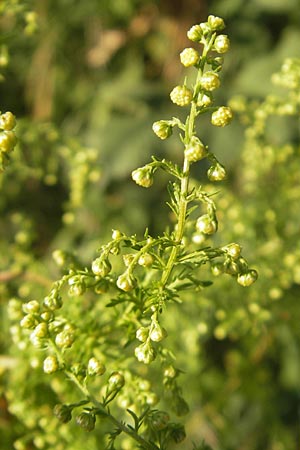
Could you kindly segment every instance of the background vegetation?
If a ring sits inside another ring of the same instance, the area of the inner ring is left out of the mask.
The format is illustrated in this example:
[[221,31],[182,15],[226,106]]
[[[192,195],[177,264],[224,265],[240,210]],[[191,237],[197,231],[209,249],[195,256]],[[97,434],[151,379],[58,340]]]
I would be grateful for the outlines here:
[[[300,448],[300,341],[299,316],[300,253],[299,236],[300,215],[299,154],[299,65],[291,69],[296,83],[293,92],[271,83],[271,73],[278,72],[286,57],[300,57],[300,12],[297,0],[216,0],[212,1],[94,0],[83,2],[72,0],[53,0],[33,1],[3,0],[0,4],[0,109],[16,114],[19,143],[9,165],[0,176],[0,305],[1,309],[0,350],[0,420],[1,448],[32,449],[40,448],[67,449],[98,448],[101,430],[87,436],[77,427],[63,426],[57,439],[57,421],[52,416],[53,392],[46,376],[31,369],[35,359],[18,341],[7,305],[10,298],[33,299],[42,297],[58,274],[51,256],[54,249],[74,250],[83,261],[88,261],[113,228],[139,234],[148,226],[151,233],[160,233],[166,225],[165,180],[160,177],[149,193],[137,188],[130,179],[131,170],[143,164],[154,154],[180,161],[180,153],[171,140],[162,146],[150,129],[153,121],[172,116],[174,109],[167,94],[183,77],[177,55],[187,45],[186,30],[213,14],[224,17],[231,42],[231,50],[226,59],[220,103],[231,102],[237,114],[234,124],[221,132],[208,125],[200,132],[229,171],[228,180],[222,184],[217,202],[220,212],[220,239],[241,244],[249,260],[261,274],[257,283],[247,290],[233,284],[232,280],[207,273],[214,285],[169,314],[169,338],[180,351],[180,365],[185,371],[185,391],[191,410],[186,420],[190,442],[175,448],[191,448],[191,440],[204,440],[215,450],[288,450]],[[282,108],[267,106],[273,103],[270,95],[279,96]],[[204,168],[194,170],[194,177],[205,181]],[[294,109],[283,108],[292,104]]]

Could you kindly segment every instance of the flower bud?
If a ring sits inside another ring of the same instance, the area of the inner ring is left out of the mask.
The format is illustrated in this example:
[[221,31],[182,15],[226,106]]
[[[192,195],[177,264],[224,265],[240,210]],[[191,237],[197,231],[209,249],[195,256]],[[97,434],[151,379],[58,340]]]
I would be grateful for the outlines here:
[[35,328],[33,332],[37,338],[43,338],[47,336],[48,334],[48,327],[46,323],[44,322],[40,322]]
[[121,238],[124,235],[118,230],[114,230],[116,229],[112,230],[112,238],[113,240],[117,240]]
[[10,153],[14,148],[17,142],[17,139],[13,131],[5,131],[0,133],[0,151],[4,153]]
[[32,314],[28,314],[23,317],[23,318],[20,322],[20,326],[23,328],[30,329],[34,328],[37,324],[37,321],[34,315]]
[[99,257],[93,261],[92,264],[91,268],[93,273],[98,276],[103,278],[104,277],[110,273],[112,267],[108,259],[107,258],[103,259],[103,257]]
[[204,74],[200,80],[200,84],[203,89],[207,91],[212,91],[216,89],[220,86],[220,80],[218,74],[214,72],[209,71],[205,73]]
[[152,128],[154,132],[160,139],[164,140],[171,136],[173,131],[172,126],[170,126],[168,122],[163,120],[158,121],[154,122]]
[[9,111],[5,113],[0,115],[0,128],[6,131],[9,131],[13,129],[16,125],[16,119],[14,115],[10,112]]
[[163,411],[154,411],[154,412],[151,418],[151,425],[153,429],[158,431],[162,430],[167,427],[170,418],[168,413]]
[[82,412],[81,414],[76,417],[76,423],[83,429],[88,432],[92,431],[95,427],[96,418],[94,414],[87,412]]
[[226,171],[224,167],[220,163],[216,163],[209,168],[207,172],[207,176],[210,181],[221,181],[225,179],[226,177]]
[[217,220],[209,215],[205,214],[197,219],[196,226],[197,230],[202,233],[210,235],[210,234],[214,234],[217,230],[218,226]]
[[154,260],[153,256],[151,254],[147,253],[145,253],[140,256],[138,260],[138,264],[144,267],[150,267],[152,264]]
[[219,17],[213,15],[209,15],[208,18],[208,23],[212,31],[219,31],[224,29],[225,28],[225,24],[223,19]]
[[193,141],[185,148],[184,153],[185,156],[189,162],[196,162],[202,159],[206,156],[207,152],[205,147],[203,143],[199,140],[198,139]]
[[241,254],[241,250],[242,250],[240,245],[235,243],[231,243],[223,247],[223,251],[224,249],[228,255],[229,254],[231,258],[235,259],[239,258],[240,254]]
[[149,166],[145,166],[137,169],[132,172],[132,179],[139,185],[146,188],[150,187],[153,183],[153,169]]
[[139,362],[143,362],[145,364],[149,364],[154,361],[156,357],[156,353],[154,348],[147,342],[146,342],[135,348],[135,355]]
[[72,412],[71,408],[66,405],[62,404],[56,404],[53,410],[54,415],[57,417],[60,422],[65,423],[69,422],[72,418]]
[[74,341],[74,334],[64,330],[56,335],[55,340],[56,345],[61,348],[67,348],[71,347]]
[[188,29],[187,35],[188,39],[189,39],[194,42],[200,42],[203,35],[203,32],[201,26],[198,24],[191,27],[189,31]]
[[216,52],[220,54],[225,53],[229,50],[230,46],[230,42],[228,36],[226,35],[221,35],[217,36],[214,42],[214,48]]
[[136,332],[136,337],[139,341],[144,342],[147,340],[149,333],[149,328],[147,327],[140,327]]
[[153,322],[150,331],[149,336],[151,340],[155,342],[159,342],[166,338],[168,334],[167,335],[167,331],[156,322]]
[[230,107],[223,107],[225,106],[218,108],[218,110],[214,111],[212,114],[211,119],[211,123],[216,126],[221,127],[223,127],[227,125],[232,121],[233,115],[232,111]]
[[200,55],[199,55],[198,51],[193,48],[185,48],[180,54],[180,59],[183,66],[188,67],[196,65],[198,63]]
[[224,273],[225,271],[225,267],[223,262],[217,261],[219,262],[215,262],[211,263],[211,271],[214,276],[218,276]]
[[46,374],[51,374],[57,371],[59,368],[58,360],[57,360],[56,356],[52,355],[46,357],[43,363],[43,369]]
[[125,383],[125,379],[123,374],[117,371],[113,371],[115,372],[112,372],[108,380],[108,385],[111,391],[112,390],[119,390],[123,387]]
[[116,283],[118,288],[126,292],[133,290],[135,286],[136,282],[135,278],[127,272],[125,272],[125,273],[119,276]]
[[203,108],[207,107],[211,105],[213,101],[211,96],[212,95],[208,93],[208,94],[199,93],[197,101],[197,106],[199,107],[203,107]]
[[258,278],[258,274],[256,270],[253,269],[249,270],[249,271],[238,275],[237,280],[238,283],[242,286],[247,287],[254,283],[257,279]]
[[59,295],[58,293],[54,292],[55,293],[48,295],[50,296],[45,297],[43,302],[44,306],[52,311],[59,309],[62,307],[62,299]]
[[34,300],[28,302],[23,304],[22,306],[22,310],[27,314],[31,314],[38,313],[40,309],[40,306],[38,301]]
[[170,365],[171,366],[167,366],[164,370],[164,377],[173,379],[177,377],[178,373],[176,369],[175,370],[174,366]]
[[92,376],[94,375],[98,375],[100,376],[104,374],[106,370],[106,369],[105,365],[95,358],[93,357],[89,359],[88,364],[88,374]]
[[179,106],[186,106],[191,103],[193,96],[193,95],[192,91],[185,86],[183,85],[178,85],[180,86],[176,86],[171,92],[170,95],[171,101]]

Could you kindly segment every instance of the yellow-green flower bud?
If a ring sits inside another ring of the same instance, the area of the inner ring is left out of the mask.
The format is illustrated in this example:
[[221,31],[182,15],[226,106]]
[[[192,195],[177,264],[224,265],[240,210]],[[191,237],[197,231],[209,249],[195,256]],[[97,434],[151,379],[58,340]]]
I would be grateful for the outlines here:
[[144,267],[150,267],[152,264],[154,260],[153,256],[151,254],[147,253],[145,253],[140,256],[138,260],[138,264]]
[[149,328],[145,327],[140,327],[136,332],[136,337],[139,341],[144,342],[147,340],[149,333]]
[[198,96],[197,102],[197,106],[200,107],[207,107],[211,105],[213,101],[211,95],[212,94],[206,94],[200,93]]
[[200,56],[197,50],[193,48],[185,48],[180,54],[180,60],[183,65],[183,66],[188,67],[193,66],[197,64],[199,60],[199,56]]
[[2,151],[4,153],[10,153],[14,148],[17,142],[17,139],[13,131],[5,131],[0,133],[0,151]]
[[84,282],[82,281],[75,283],[71,285],[68,291],[69,296],[80,296],[84,294],[86,290],[86,286]]
[[113,372],[112,372],[108,380],[108,385],[110,390],[119,390],[123,387],[125,383],[125,379],[123,374],[121,372],[115,371]]
[[155,342],[159,342],[166,338],[168,334],[165,328],[164,328],[159,325],[160,324],[156,322],[152,324],[149,335],[150,339]]
[[228,255],[229,254],[231,258],[236,259],[240,257],[241,251],[242,250],[240,245],[235,243],[231,243],[223,247],[223,251],[224,249]]
[[154,348],[147,342],[146,342],[135,348],[135,355],[137,359],[139,362],[143,362],[145,364],[149,364],[154,361],[156,357],[156,353]]
[[59,368],[59,364],[57,359],[56,356],[52,355],[51,355],[47,357],[46,357],[43,363],[43,369],[46,374],[50,374],[56,372]]
[[90,432],[91,431],[95,428],[96,418],[94,414],[87,412],[83,412],[76,417],[76,422],[80,427],[86,431]]
[[204,158],[207,154],[207,153],[206,149],[204,145],[201,141],[197,139],[198,140],[192,140],[190,144],[185,148],[184,153],[185,156],[189,162],[196,162]]
[[189,39],[194,42],[200,42],[203,35],[203,32],[201,26],[198,24],[191,27],[189,31],[188,29],[187,35],[188,39]]
[[247,287],[254,283],[257,279],[258,278],[258,274],[256,270],[251,269],[250,271],[238,275],[237,280],[238,283],[242,286]]
[[51,310],[52,311],[59,309],[62,307],[62,299],[60,295],[56,292],[52,293],[54,294],[50,294],[50,295],[45,297],[43,302],[45,307]]
[[116,283],[118,288],[126,292],[133,290],[135,286],[136,282],[135,278],[131,275],[129,273],[125,272],[119,276]]
[[92,376],[97,375],[101,376],[102,375],[105,373],[106,369],[105,365],[99,361],[99,360],[94,357],[93,357],[89,359],[87,368],[88,374]]
[[153,183],[153,172],[152,168],[146,165],[146,166],[137,169],[132,172],[132,179],[139,185],[146,188],[150,187]]
[[200,84],[203,89],[208,91],[212,91],[216,89],[220,86],[220,80],[218,74],[214,72],[208,71],[202,76],[200,80]]
[[48,334],[48,327],[46,323],[44,322],[40,322],[35,328],[33,332],[35,336],[39,338],[43,338],[47,336]]
[[211,16],[208,16],[208,24],[213,31],[219,31],[224,29],[225,28],[225,24],[223,19],[219,17],[213,15],[209,15]]
[[172,126],[170,126],[168,122],[163,120],[158,121],[154,122],[152,128],[154,132],[160,139],[164,140],[171,136],[173,131]]
[[186,106],[191,103],[193,96],[193,94],[191,90],[184,85],[178,85],[171,91],[170,95],[171,101],[179,106]]
[[14,115],[10,112],[9,111],[0,115],[0,128],[4,130],[9,131],[13,129],[16,125],[16,119]]
[[208,235],[213,234],[217,231],[218,225],[216,219],[207,214],[205,214],[197,219],[196,225],[196,229],[200,232]]
[[214,42],[214,50],[218,53],[220,54],[225,53],[229,50],[230,46],[230,41],[227,35],[220,35],[218,36],[217,36]]
[[226,171],[224,167],[220,163],[216,163],[209,168],[207,172],[207,176],[210,181],[221,181],[225,179],[226,177]]
[[112,230],[112,238],[113,240],[117,240],[121,238],[124,235],[118,230]]
[[214,125],[219,127],[223,127],[227,125],[232,121],[233,115],[232,111],[230,107],[223,107],[225,106],[218,108],[218,110],[217,110],[212,113],[211,122]]
[[28,302],[23,304],[22,306],[22,310],[27,314],[31,314],[38,313],[40,309],[40,306],[38,301],[34,300]]
[[102,257],[99,257],[93,261],[92,264],[91,268],[93,273],[98,276],[103,278],[104,277],[110,273],[112,267],[108,259],[107,258],[103,259]]
[[30,329],[34,328],[37,324],[37,321],[34,315],[32,314],[28,314],[23,317],[23,318],[20,322],[20,326],[23,328]]
[[64,330],[56,335],[55,340],[56,345],[61,348],[67,348],[71,347],[74,341],[74,334]]

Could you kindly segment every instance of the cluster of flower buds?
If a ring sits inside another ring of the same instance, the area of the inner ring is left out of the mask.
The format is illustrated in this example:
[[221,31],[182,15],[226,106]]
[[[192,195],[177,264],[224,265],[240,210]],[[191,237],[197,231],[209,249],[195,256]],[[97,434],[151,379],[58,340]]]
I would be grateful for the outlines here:
[[17,139],[14,131],[13,131],[16,125],[16,121],[15,116],[9,111],[2,114],[0,112],[0,170],[4,170],[7,165],[8,165],[9,161],[9,154],[13,151],[15,146],[17,142]]

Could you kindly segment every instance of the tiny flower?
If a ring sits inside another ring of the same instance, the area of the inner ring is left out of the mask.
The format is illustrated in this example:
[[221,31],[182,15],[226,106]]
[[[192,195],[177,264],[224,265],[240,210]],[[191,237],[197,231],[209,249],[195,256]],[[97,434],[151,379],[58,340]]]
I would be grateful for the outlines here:
[[79,296],[83,295],[86,290],[86,286],[84,282],[82,281],[71,285],[68,291],[68,294],[71,296]]
[[150,339],[155,342],[159,342],[166,338],[168,334],[167,335],[167,331],[156,322],[154,322],[151,327],[151,329],[149,335]]
[[238,283],[242,286],[247,287],[254,283],[257,279],[258,278],[258,274],[256,270],[251,269],[250,271],[238,275],[237,280]]
[[56,345],[61,348],[67,348],[71,347],[74,341],[74,334],[64,330],[56,335],[55,340]]
[[113,240],[117,240],[121,238],[122,238],[123,234],[122,235],[121,231],[113,229],[112,232],[112,238]]
[[218,36],[217,36],[214,42],[214,48],[216,52],[222,54],[222,53],[226,53],[229,49],[230,47],[230,43],[229,39],[227,35],[220,35]]
[[196,162],[202,159],[206,156],[207,152],[205,147],[203,143],[199,140],[194,140],[196,141],[191,141],[191,143],[185,148],[184,153],[185,156],[189,162]]
[[141,255],[138,260],[138,264],[144,267],[150,267],[152,264],[154,260],[152,255],[148,253],[144,253],[146,254]]
[[10,153],[14,148],[17,142],[17,139],[13,131],[5,131],[0,133],[0,151],[4,153]]
[[170,95],[171,101],[179,106],[186,106],[191,103],[193,96],[193,95],[192,91],[185,86],[183,85],[178,85],[180,86],[176,86],[171,92]]
[[62,299],[58,293],[56,292],[54,292],[48,296],[45,297],[43,302],[45,307],[51,310],[52,311],[59,309],[62,307]]
[[154,122],[152,128],[154,132],[160,139],[164,140],[166,139],[172,135],[172,126],[170,126],[168,122],[163,120],[158,121]]
[[235,243],[231,243],[222,248],[231,256],[231,258],[235,259],[239,258],[240,254],[241,254],[241,250],[242,250],[240,245]]
[[94,375],[98,375],[100,376],[104,374],[106,370],[106,368],[104,364],[102,363],[97,359],[93,357],[89,359],[88,364],[88,374],[92,376]]
[[216,163],[209,168],[207,172],[207,176],[210,181],[221,181],[225,179],[226,177],[226,171],[224,167],[220,163]]
[[121,372],[115,371],[113,372],[112,372],[108,380],[108,383],[110,390],[117,390],[121,389],[124,385],[125,384],[125,380],[124,376]]
[[202,29],[200,25],[195,25],[191,27],[189,31],[188,29],[187,35],[188,39],[192,40],[190,41],[198,42],[200,41],[203,35],[203,33]]
[[225,267],[223,262],[217,261],[219,262],[215,262],[211,263],[211,271],[214,276],[218,276],[224,273],[225,271]]
[[36,326],[33,332],[37,338],[43,338],[47,336],[48,334],[48,327],[46,323],[44,322],[42,322]]
[[233,115],[232,111],[230,107],[223,107],[225,106],[218,108],[218,110],[217,110],[212,113],[211,122],[214,125],[219,127],[223,127],[227,125],[232,121]]
[[156,353],[154,348],[147,342],[146,342],[135,348],[135,355],[139,362],[143,362],[145,364],[149,364],[154,361],[156,357]]
[[62,404],[56,404],[53,410],[54,415],[57,417],[60,422],[65,423],[69,422],[72,418],[72,412],[71,408],[66,405]]
[[175,366],[169,365],[171,366],[167,366],[164,370],[164,377],[173,379],[177,377],[178,373],[178,371],[173,367]]
[[10,112],[9,111],[0,115],[0,128],[4,130],[9,131],[13,129],[16,125],[16,119],[14,115]]
[[29,314],[38,313],[40,309],[39,301],[33,300],[28,302],[22,305],[22,310],[25,312],[23,313]]
[[200,80],[200,84],[203,89],[208,91],[212,91],[216,89],[220,86],[220,80],[218,74],[214,72],[208,71],[202,76]]
[[24,318],[20,321],[20,325],[22,328],[26,328],[29,329],[33,328],[37,325],[37,321],[34,315],[32,314],[28,314],[23,317]]
[[91,269],[92,267],[92,272],[96,275],[103,278],[104,277],[110,273],[112,267],[108,259],[107,258],[103,259],[102,257],[99,257],[93,261],[92,264]]
[[212,94],[207,94],[199,93],[197,101],[197,106],[200,107],[207,107],[211,105],[213,101],[211,95]]
[[209,15],[208,18],[208,23],[212,31],[219,31],[224,29],[225,28],[225,24],[223,19],[219,17],[213,15]]
[[202,233],[210,235],[210,234],[214,234],[217,230],[218,226],[216,219],[207,214],[205,214],[197,219],[196,226],[197,230]]
[[149,333],[149,328],[147,327],[140,327],[136,332],[136,337],[139,341],[144,342],[147,340]]
[[198,51],[193,48],[185,48],[180,54],[180,59],[183,66],[188,67],[193,66],[197,64],[199,60],[199,55]]
[[87,412],[82,412],[81,414],[76,417],[76,423],[83,429],[88,432],[92,431],[95,427],[96,418],[94,414]]
[[145,166],[137,169],[132,172],[132,179],[139,185],[146,188],[150,187],[153,183],[153,169],[147,165]]
[[46,357],[43,363],[43,369],[46,374],[50,374],[56,372],[59,368],[58,360],[57,360],[56,356],[52,355]]
[[163,411],[155,411],[151,419],[151,425],[156,431],[162,430],[167,427],[170,417],[168,413]]
[[133,289],[134,289],[136,283],[135,278],[131,275],[128,273],[126,272],[121,275],[118,278],[116,283],[118,288],[126,292],[130,291]]

